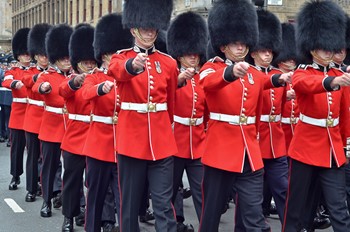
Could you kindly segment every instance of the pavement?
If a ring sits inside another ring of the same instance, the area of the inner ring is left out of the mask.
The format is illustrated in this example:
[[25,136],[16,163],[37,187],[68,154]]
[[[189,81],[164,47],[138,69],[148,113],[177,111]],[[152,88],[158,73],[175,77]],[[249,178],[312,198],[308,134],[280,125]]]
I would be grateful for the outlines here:
[[[25,186],[25,172],[21,177],[21,183],[16,191],[12,191],[8,190],[8,185],[10,181],[11,177],[9,173],[10,165],[10,149],[6,147],[6,143],[0,143],[0,232],[20,232],[24,231],[29,232],[46,232],[61,231],[61,227],[63,220],[61,209],[53,209],[51,218],[42,218],[40,215],[40,210],[42,203],[42,197],[37,197],[36,201],[31,203],[25,202],[25,197],[26,193]],[[222,215],[219,230],[221,232],[234,232],[234,204],[230,202],[230,207],[225,214]],[[194,227],[197,232],[199,225],[193,205],[192,197],[184,200],[185,223],[191,223]],[[269,224],[270,224],[272,232],[276,232],[281,231],[281,226],[277,216],[273,215],[272,217],[266,219]],[[154,232],[154,220],[149,223],[140,223],[140,232]],[[83,227],[74,227],[76,232],[84,231]],[[185,177],[184,180],[184,186],[186,187],[189,185]],[[316,231],[332,232],[332,229]],[[26,154],[24,157],[24,167],[25,169]]]

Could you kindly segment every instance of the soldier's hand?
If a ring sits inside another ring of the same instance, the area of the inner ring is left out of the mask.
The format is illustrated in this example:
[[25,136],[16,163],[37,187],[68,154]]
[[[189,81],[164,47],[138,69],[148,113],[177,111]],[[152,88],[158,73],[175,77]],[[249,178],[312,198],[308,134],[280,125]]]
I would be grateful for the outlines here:
[[40,87],[40,91],[42,92],[46,92],[50,90],[51,88],[51,86],[49,82],[43,82]]
[[132,66],[135,72],[139,71],[143,69],[147,60],[148,59],[146,54],[144,53],[138,53],[137,55],[132,62]]
[[295,99],[296,97],[295,92],[292,88],[291,90],[288,90],[286,94],[287,101],[288,100]]
[[337,86],[349,86],[350,84],[350,74],[348,73],[344,73],[343,75],[335,77],[331,82],[330,85],[333,89],[334,88]]
[[86,75],[84,74],[78,74],[80,75],[76,75],[73,79],[74,84],[76,87],[80,87],[83,83],[85,79]]
[[24,85],[22,81],[18,81],[15,86],[15,89],[19,89],[23,87]]
[[246,62],[239,62],[235,64],[233,68],[233,75],[237,77],[242,78],[245,76],[249,67],[249,64]]
[[105,93],[109,93],[112,89],[114,85],[114,83],[110,81],[106,80],[108,81],[105,81],[102,87],[102,91]]
[[287,72],[289,73],[285,73],[281,74],[280,79],[279,77],[279,81],[283,82],[284,83],[291,83],[293,72]]
[[195,72],[195,69],[193,68],[187,68],[187,69],[179,74],[178,79],[178,85],[182,85],[185,81],[190,79],[194,76]]

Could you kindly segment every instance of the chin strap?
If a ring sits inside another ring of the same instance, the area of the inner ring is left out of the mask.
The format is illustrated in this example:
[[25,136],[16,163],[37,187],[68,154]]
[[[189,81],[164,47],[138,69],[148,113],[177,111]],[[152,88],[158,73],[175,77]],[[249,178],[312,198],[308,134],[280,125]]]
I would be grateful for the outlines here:
[[246,49],[242,55],[240,56],[235,56],[230,49],[226,46],[225,47],[225,52],[228,52],[229,56],[233,58],[235,62],[239,61],[243,61],[247,54],[248,54],[249,50],[249,49],[247,46]]
[[157,37],[158,33],[157,34],[153,39],[147,39],[149,40],[144,39],[140,33],[138,28],[134,28],[133,30],[137,38],[147,45],[152,46],[154,43]]

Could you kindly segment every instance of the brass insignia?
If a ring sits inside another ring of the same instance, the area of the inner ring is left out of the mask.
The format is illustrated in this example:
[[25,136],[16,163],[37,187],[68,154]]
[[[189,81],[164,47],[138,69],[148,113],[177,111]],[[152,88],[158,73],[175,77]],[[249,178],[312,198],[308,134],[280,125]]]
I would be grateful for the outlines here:
[[253,85],[255,83],[253,77],[251,73],[248,73],[248,82]]
[[160,73],[162,72],[161,68],[160,63],[159,61],[155,61],[155,64],[157,73],[161,74]]

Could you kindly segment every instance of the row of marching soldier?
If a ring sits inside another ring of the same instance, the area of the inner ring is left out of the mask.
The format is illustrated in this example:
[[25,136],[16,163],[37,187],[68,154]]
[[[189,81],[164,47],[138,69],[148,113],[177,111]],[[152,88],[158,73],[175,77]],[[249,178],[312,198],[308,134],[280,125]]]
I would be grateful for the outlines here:
[[[179,14],[168,27],[173,7],[172,1],[128,1],[124,5],[123,16],[113,14],[102,17],[95,29],[87,24],[80,24],[73,29],[66,25],[52,26],[41,24],[17,31],[18,38],[25,38],[25,42],[13,43],[14,52],[22,66],[6,72],[3,85],[12,89],[13,101],[10,123],[12,144],[11,151],[11,182],[9,188],[16,189],[23,171],[23,149],[27,147],[27,201],[34,201],[37,190],[38,157],[42,155],[41,184],[43,194],[42,217],[50,217],[55,178],[59,172],[61,153],[63,158],[62,212],[64,216],[62,231],[73,231],[73,218],[88,231],[117,231],[114,209],[118,209],[119,231],[139,231],[138,218],[141,207],[151,194],[156,231],[194,231],[193,226],[184,224],[185,219],[181,207],[182,197],[178,190],[181,185],[183,172],[187,173],[200,231],[218,231],[221,214],[230,195],[234,198],[236,206],[235,227],[237,231],[271,231],[265,220],[262,207],[269,209],[272,196],[284,232],[309,231],[332,224],[334,231],[350,231],[350,221],[345,182],[349,175],[345,173],[350,137],[349,89],[350,81],[349,67],[345,66],[347,17],[339,6],[329,0],[315,0],[305,3],[298,14],[296,32],[293,25],[286,23],[281,25],[277,17],[268,11],[256,8],[246,0],[218,0],[210,10],[207,24],[201,16],[192,12]],[[166,49],[159,50],[157,36],[162,34],[166,30]],[[330,219],[315,217],[320,205],[326,208]],[[27,68],[31,55],[37,62],[37,67]],[[84,195],[84,184],[87,188],[86,201]],[[24,47],[28,35],[28,50]],[[206,61],[207,52],[211,58]]]

